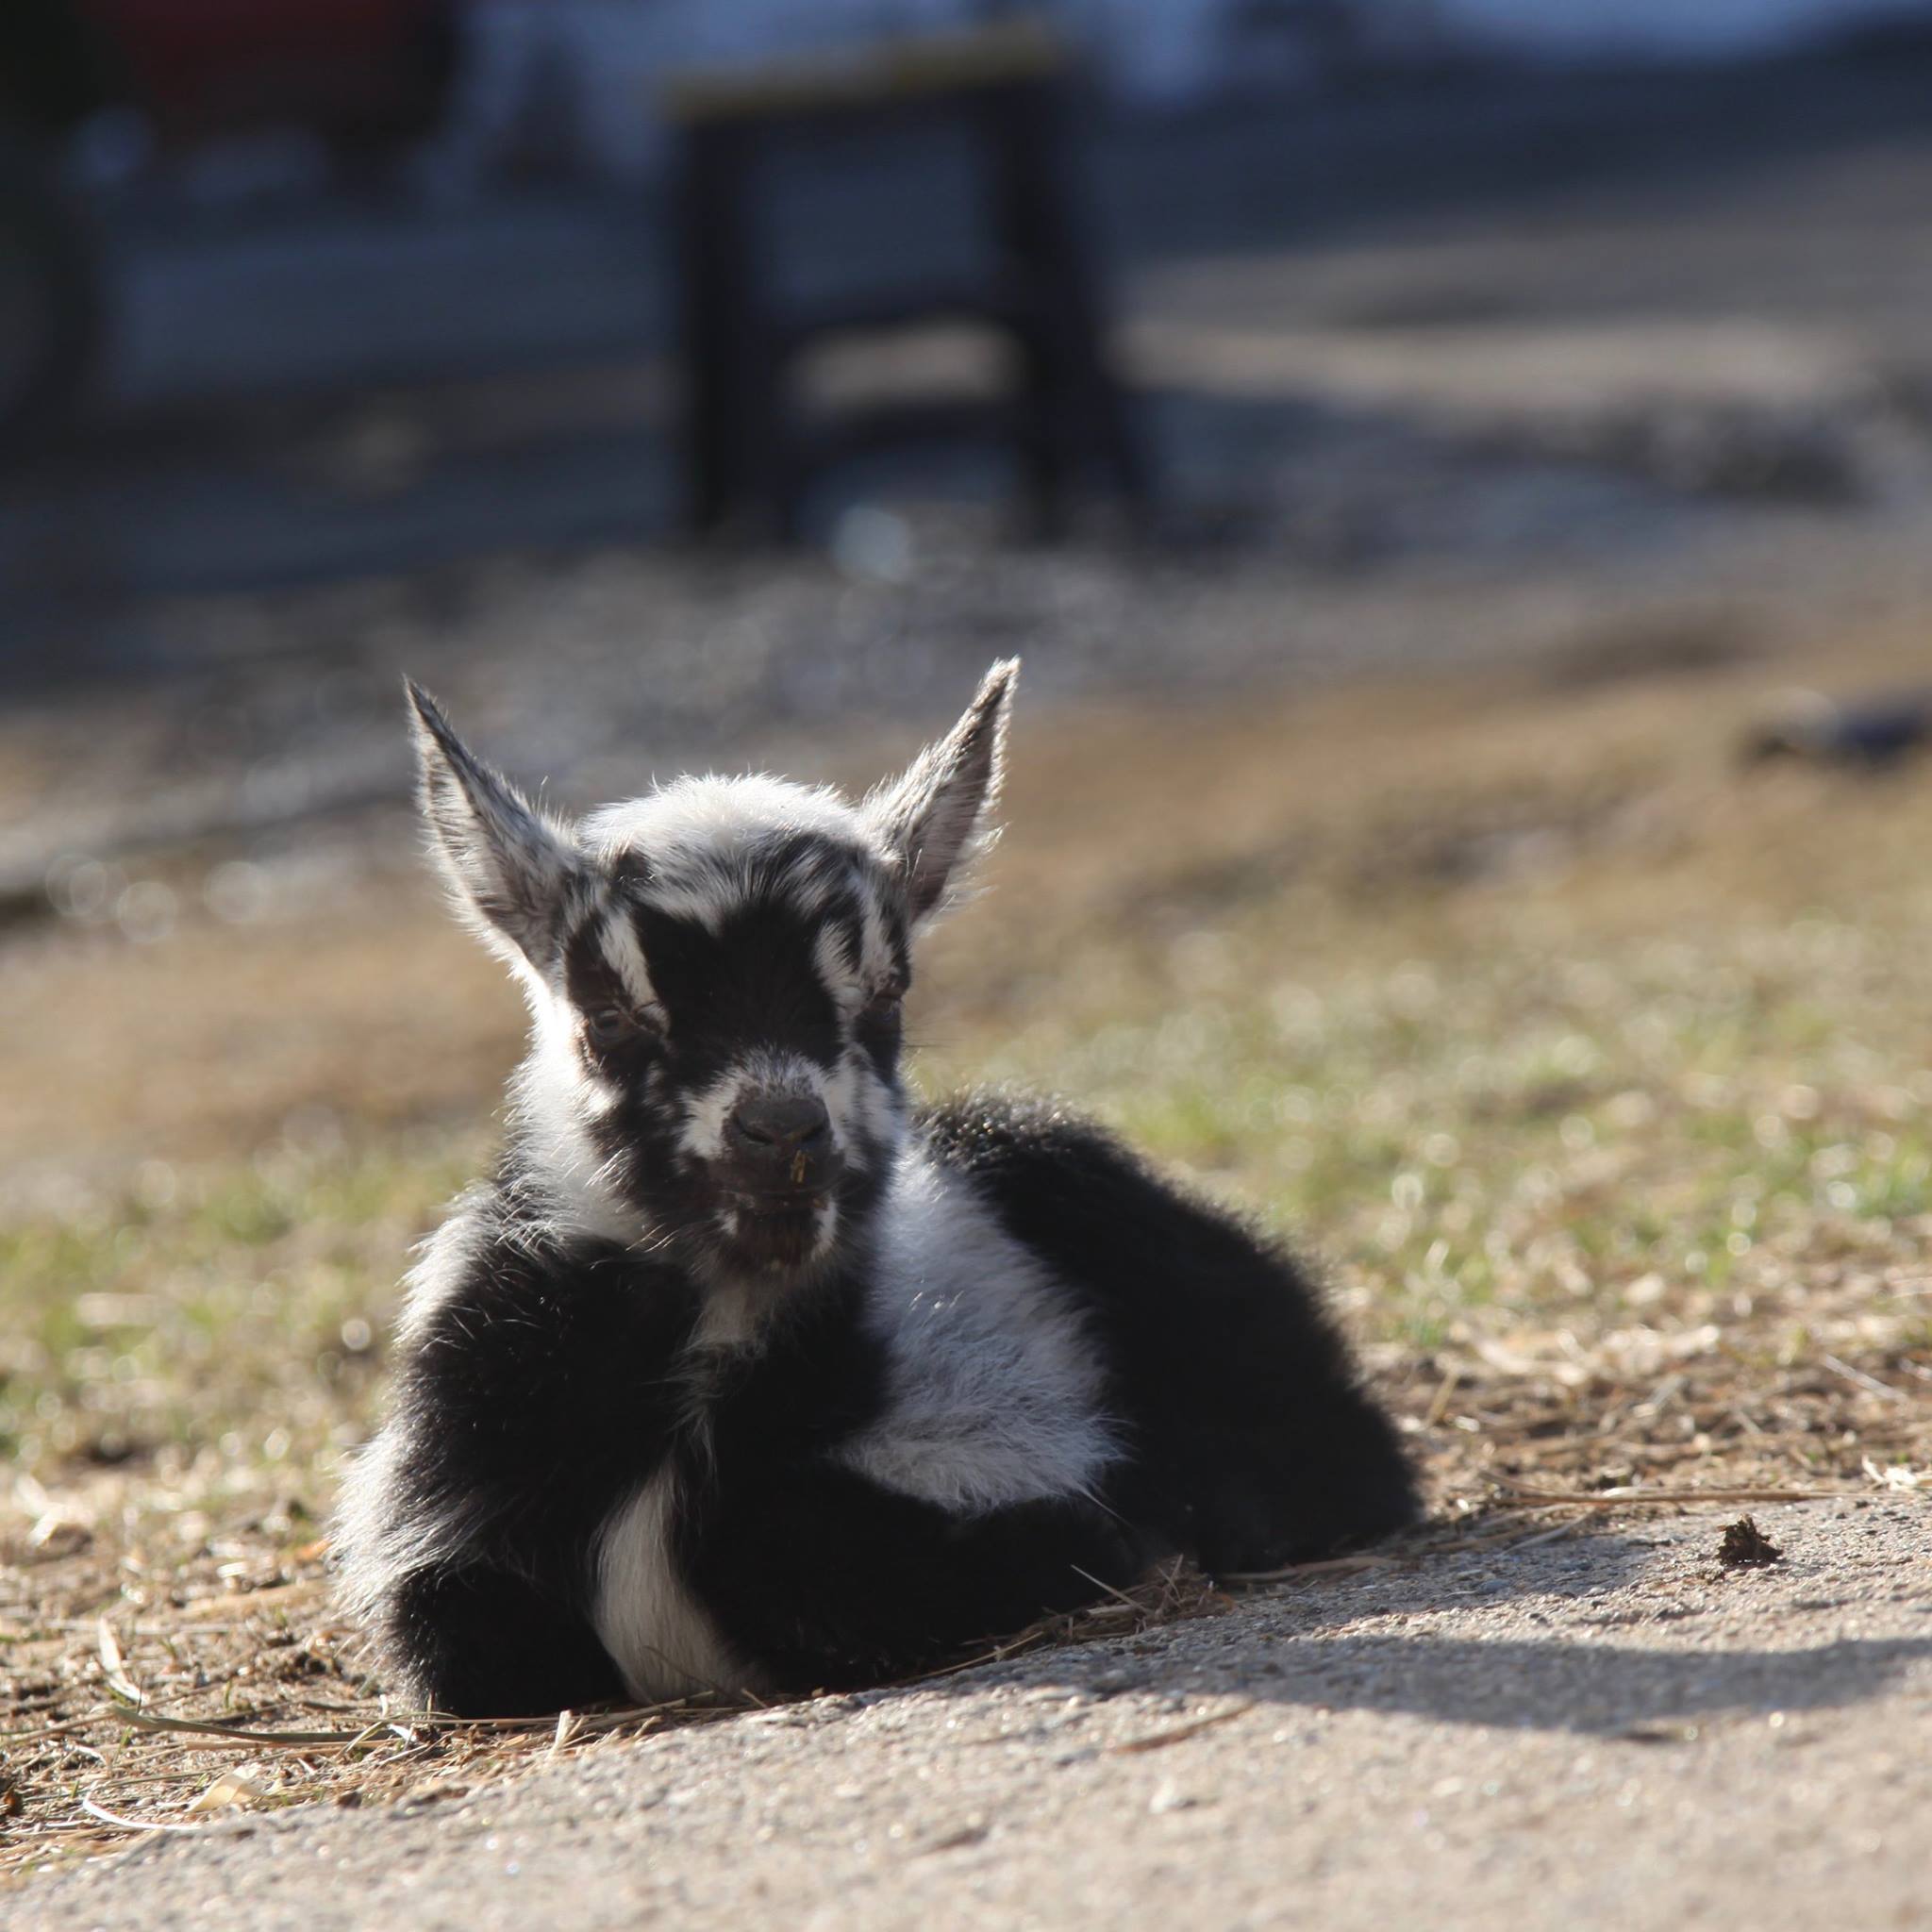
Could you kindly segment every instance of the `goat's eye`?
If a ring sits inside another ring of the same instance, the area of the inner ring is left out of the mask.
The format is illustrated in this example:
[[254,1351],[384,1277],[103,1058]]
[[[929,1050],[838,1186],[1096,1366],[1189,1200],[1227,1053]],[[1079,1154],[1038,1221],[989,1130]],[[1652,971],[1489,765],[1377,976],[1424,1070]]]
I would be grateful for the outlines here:
[[881,984],[869,990],[865,1006],[866,1012],[873,1015],[885,1015],[894,1012],[903,1001],[906,990],[904,984],[895,980]]
[[654,1014],[617,1005],[608,1005],[589,1010],[584,1017],[585,1032],[591,1044],[600,1050],[610,1050],[659,1030]]

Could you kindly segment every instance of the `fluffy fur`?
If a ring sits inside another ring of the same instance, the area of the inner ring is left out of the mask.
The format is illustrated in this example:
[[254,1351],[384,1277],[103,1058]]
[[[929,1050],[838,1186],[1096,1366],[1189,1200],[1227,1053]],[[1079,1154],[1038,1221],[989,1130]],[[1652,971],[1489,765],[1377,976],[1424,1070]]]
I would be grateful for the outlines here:
[[431,699],[411,686],[427,823],[457,909],[517,972],[532,1008],[531,1050],[511,1082],[508,1139],[496,1175],[461,1197],[411,1277],[399,1327],[392,1413],[350,1476],[336,1529],[349,1600],[377,1636],[394,1691],[411,1704],[478,1715],[528,1714],[604,1699],[875,1683],[1134,1580],[1155,1557],[1184,1551],[1216,1573],[1273,1567],[1381,1534],[1413,1515],[1413,1484],[1390,1425],[1357,1389],[1335,1333],[1296,1265],[1246,1227],[1159,1182],[1102,1131],[1053,1108],[984,1095],[916,1115],[900,1083],[900,1013],[915,936],[942,908],[991,834],[1015,667],[999,664],[951,735],[861,804],[767,778],[688,779],[571,826],[541,815],[462,746]]

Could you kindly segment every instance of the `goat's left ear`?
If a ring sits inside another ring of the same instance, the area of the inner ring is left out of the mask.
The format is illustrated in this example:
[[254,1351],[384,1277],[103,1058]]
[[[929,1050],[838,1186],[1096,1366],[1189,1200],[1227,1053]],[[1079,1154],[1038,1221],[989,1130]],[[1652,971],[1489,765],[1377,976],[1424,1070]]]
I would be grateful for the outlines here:
[[900,857],[913,924],[924,924],[941,910],[965,870],[998,836],[991,823],[1002,781],[1008,720],[1020,664],[1016,658],[994,663],[969,708],[946,738],[922,751],[903,777],[874,794],[866,807],[889,847]]
[[458,739],[434,699],[411,680],[406,680],[420,767],[420,798],[437,858],[459,917],[513,965],[525,961],[543,972],[553,963],[563,941],[574,888],[582,874],[581,860],[565,832],[530,805],[509,781],[475,758]]

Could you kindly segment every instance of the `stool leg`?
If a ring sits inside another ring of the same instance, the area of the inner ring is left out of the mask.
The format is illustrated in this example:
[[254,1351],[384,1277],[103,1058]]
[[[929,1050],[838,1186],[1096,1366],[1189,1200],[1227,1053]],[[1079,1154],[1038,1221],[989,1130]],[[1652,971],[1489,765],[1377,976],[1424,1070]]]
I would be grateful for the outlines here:
[[737,521],[761,523],[782,541],[797,537],[803,490],[785,396],[786,376],[770,325],[756,229],[759,129],[716,125],[688,131],[677,194],[680,290],[679,333],[686,389],[680,441],[687,485],[687,526],[692,535],[710,536]]
[[1064,533],[1069,474],[1078,457],[1070,433],[1066,373],[1063,267],[1053,245],[1057,227],[1046,181],[1056,159],[1038,105],[1038,89],[1004,90],[987,101],[980,121],[991,178],[991,222],[1002,275],[1016,283],[1021,296],[1015,340],[1020,361],[1019,449],[1028,527],[1036,538],[1046,541]]
[[711,535],[727,523],[744,492],[742,396],[739,384],[738,347],[749,288],[744,158],[735,141],[714,129],[691,129],[686,134],[676,190],[680,355],[685,387],[680,429],[681,459],[685,476],[687,527],[692,535]]
[[763,520],[772,539],[783,543],[794,542],[800,537],[805,482],[788,393],[791,372],[781,359],[779,344],[749,280],[738,322],[737,358],[740,407],[740,461],[746,501]]
[[1026,463],[1036,522],[1047,529],[1064,522],[1064,487],[1089,451],[1103,461],[1118,492],[1137,510],[1144,510],[1149,498],[1149,474],[1126,396],[1110,365],[1105,336],[1105,304],[1080,211],[1068,137],[1071,105],[1064,84],[1043,83],[1009,92],[991,106],[995,177],[995,229],[1009,272],[1018,275],[1038,305],[1021,345],[1025,366]]

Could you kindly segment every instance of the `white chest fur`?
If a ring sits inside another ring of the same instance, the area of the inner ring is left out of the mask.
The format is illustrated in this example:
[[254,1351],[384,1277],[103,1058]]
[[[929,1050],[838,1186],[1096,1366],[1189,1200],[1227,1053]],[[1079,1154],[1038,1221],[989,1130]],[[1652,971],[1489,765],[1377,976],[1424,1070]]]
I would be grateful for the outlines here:
[[970,1184],[910,1148],[899,1158],[881,1207],[879,1244],[867,1322],[889,1354],[889,1399],[885,1415],[841,1452],[845,1464],[884,1487],[969,1514],[1029,1500],[1088,1493],[1119,1447],[1100,1408],[1104,1370],[1068,1294],[1041,1264],[1004,1230]]

